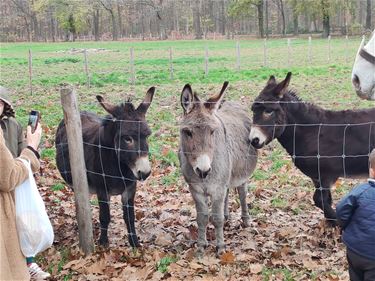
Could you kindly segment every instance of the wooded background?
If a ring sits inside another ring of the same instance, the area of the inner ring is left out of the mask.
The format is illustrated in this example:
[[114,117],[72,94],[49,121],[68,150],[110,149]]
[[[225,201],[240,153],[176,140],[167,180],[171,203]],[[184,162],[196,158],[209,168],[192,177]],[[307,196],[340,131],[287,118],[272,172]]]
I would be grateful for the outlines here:
[[373,30],[375,24],[374,17],[375,0],[1,0],[0,5],[0,40],[4,42],[21,41],[43,41],[106,40],[126,40],[130,39],[145,40],[223,38],[229,39],[239,35],[249,35],[262,37],[293,35],[304,33],[316,33],[325,37],[331,34],[346,35],[359,34]]

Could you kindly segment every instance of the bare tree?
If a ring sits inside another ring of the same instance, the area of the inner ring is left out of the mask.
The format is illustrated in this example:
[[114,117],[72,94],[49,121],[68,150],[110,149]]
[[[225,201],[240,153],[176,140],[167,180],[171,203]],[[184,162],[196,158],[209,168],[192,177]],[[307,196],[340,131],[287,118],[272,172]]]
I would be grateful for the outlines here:
[[193,0],[192,8],[193,14],[193,23],[195,35],[195,39],[202,39],[201,18],[200,20],[200,8],[199,1],[195,1]]
[[325,38],[327,38],[330,34],[330,17],[329,8],[329,4],[328,0],[321,0],[322,15],[323,25],[323,32],[322,36]]
[[112,25],[112,35],[113,41],[119,40],[118,39],[118,32],[115,15],[114,9],[113,5],[112,0],[98,0],[105,10],[110,14]]
[[372,18],[371,11],[372,13],[371,6],[371,0],[367,0],[367,4],[366,11],[367,11],[366,18],[366,26],[365,24],[366,29],[372,30],[371,29],[371,16]]

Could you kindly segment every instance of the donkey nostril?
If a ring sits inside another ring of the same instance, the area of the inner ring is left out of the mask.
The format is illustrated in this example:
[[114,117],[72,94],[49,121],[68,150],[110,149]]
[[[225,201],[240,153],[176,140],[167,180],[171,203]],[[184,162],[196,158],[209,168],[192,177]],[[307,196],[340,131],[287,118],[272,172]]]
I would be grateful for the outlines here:
[[360,85],[360,81],[358,76],[356,75],[354,75],[352,81],[352,82],[355,87],[359,87]]
[[197,167],[196,170],[196,171],[200,178],[206,178],[209,173],[211,170],[211,169],[210,167],[207,171],[203,171]]
[[257,137],[253,139],[251,143],[254,145],[258,145],[259,143],[259,137],[258,139]]
[[145,172],[147,173],[140,171],[138,171],[137,174],[138,174],[138,178],[139,180],[143,180],[147,179],[151,172],[152,171],[148,172]]

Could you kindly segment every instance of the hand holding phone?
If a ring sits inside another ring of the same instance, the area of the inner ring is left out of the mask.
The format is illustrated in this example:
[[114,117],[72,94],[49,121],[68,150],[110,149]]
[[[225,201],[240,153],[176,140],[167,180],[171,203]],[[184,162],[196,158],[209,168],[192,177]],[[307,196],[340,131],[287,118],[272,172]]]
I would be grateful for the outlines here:
[[28,126],[27,129],[27,133],[26,137],[27,145],[30,146],[36,150],[38,149],[41,140],[42,132],[42,128],[40,124],[39,125],[35,130],[34,134],[33,132],[32,134],[32,130],[31,126]]
[[32,133],[34,133],[38,125],[40,117],[40,113],[38,111],[32,110],[29,115],[29,119],[28,124],[30,127],[31,125]]

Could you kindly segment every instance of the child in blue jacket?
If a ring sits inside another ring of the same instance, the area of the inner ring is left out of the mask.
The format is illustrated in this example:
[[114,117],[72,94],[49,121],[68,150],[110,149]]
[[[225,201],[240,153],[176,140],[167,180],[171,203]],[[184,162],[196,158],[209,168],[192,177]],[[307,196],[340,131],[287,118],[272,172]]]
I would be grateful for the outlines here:
[[347,247],[347,258],[349,265],[349,273],[351,281],[363,280],[364,281],[375,281],[375,149],[373,149],[369,157],[369,178],[367,183],[360,184],[356,187],[339,202],[336,208],[338,222],[343,229],[343,241]]

